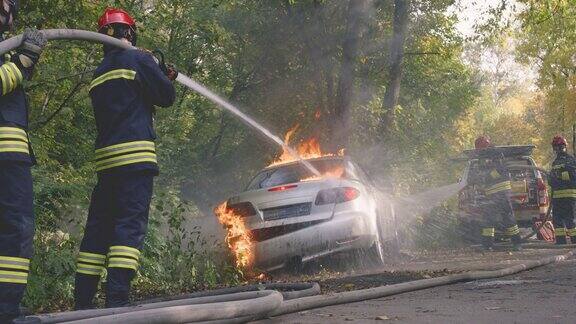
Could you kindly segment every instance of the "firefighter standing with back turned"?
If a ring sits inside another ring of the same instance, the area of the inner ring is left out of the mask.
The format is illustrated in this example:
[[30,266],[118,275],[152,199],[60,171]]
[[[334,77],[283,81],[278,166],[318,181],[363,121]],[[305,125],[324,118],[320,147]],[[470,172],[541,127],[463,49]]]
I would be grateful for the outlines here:
[[505,164],[502,154],[498,154],[490,150],[491,144],[490,139],[486,136],[481,136],[475,142],[475,147],[479,157],[479,169],[476,177],[470,181],[479,187],[485,195],[486,200],[483,210],[484,224],[481,235],[482,235],[483,245],[486,250],[492,250],[494,241],[495,232],[495,228],[499,225],[504,228],[505,234],[510,238],[515,250],[521,250],[520,241],[521,241],[519,229],[515,219],[513,210],[510,199],[512,186],[510,173]]
[[[31,78],[33,70],[46,43],[45,36],[36,30],[28,29],[24,32],[22,45],[15,53],[0,58],[0,222],[0,323],[9,323],[20,314],[19,305],[23,297],[28,277],[30,261],[33,251],[34,222],[33,205],[33,188],[31,166],[35,163],[28,136],[28,103],[21,83]],[[0,7],[0,27],[2,35],[10,30],[17,15],[19,3],[13,0],[2,0]]]
[[[154,140],[153,118],[154,106],[170,107],[175,99],[175,90],[171,81],[176,80],[177,72],[172,68],[160,64],[151,54],[137,49],[127,50],[104,46],[105,57],[97,69],[89,90],[94,110],[98,133],[96,142],[95,161],[98,174],[98,182],[93,192],[84,236],[77,261],[77,270],[75,292],[75,309],[92,308],[100,277],[107,268],[106,307],[120,307],[129,305],[130,282],[136,273],[141,249],[147,228],[149,208],[153,185],[153,178],[158,172]],[[124,10],[108,8],[99,20],[99,32],[136,45],[136,25],[132,17]]]
[[576,200],[576,162],[575,158],[567,153],[567,142],[565,138],[561,136],[554,136],[552,143],[553,150],[556,154],[556,157],[552,164],[552,169],[549,176],[549,183],[552,189],[552,209],[553,221],[555,232],[556,244],[560,245],[567,244],[567,236],[569,236],[572,244],[576,243],[576,226],[574,221],[574,217]]

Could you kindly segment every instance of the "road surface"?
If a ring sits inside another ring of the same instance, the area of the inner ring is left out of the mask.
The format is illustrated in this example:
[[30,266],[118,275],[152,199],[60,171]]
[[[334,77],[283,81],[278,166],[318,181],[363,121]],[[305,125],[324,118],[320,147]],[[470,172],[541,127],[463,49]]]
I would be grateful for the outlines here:
[[[440,287],[369,301],[328,307],[291,314],[257,322],[261,324],[290,323],[380,323],[385,322],[408,323],[576,323],[576,260],[572,259],[561,263],[547,266],[503,278],[464,283]],[[543,251],[528,251],[511,255],[511,259],[529,259]],[[491,256],[477,256],[476,260],[485,259],[485,268],[495,268],[495,262],[502,265],[502,261],[489,261]],[[455,262],[451,267],[456,268],[462,266]],[[547,252],[559,254],[561,250]]]

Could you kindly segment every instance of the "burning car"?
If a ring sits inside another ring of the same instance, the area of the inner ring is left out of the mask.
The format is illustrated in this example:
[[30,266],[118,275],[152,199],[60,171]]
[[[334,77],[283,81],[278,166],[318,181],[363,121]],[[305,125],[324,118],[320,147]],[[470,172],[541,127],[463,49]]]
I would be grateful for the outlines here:
[[[360,251],[375,264],[382,264],[385,260],[384,251],[387,244],[393,244],[395,239],[394,215],[391,204],[382,204],[378,192],[365,172],[347,156],[328,156],[306,160],[323,175],[316,176],[299,162],[276,164],[266,168],[257,173],[244,192],[229,199],[217,212],[220,219],[224,216],[235,218],[235,222],[241,222],[245,232],[229,233],[228,241],[237,258],[245,260],[244,265],[251,263],[256,268],[269,271],[281,268],[289,265],[307,262],[320,257],[344,251]],[[250,251],[241,247],[249,245]]]

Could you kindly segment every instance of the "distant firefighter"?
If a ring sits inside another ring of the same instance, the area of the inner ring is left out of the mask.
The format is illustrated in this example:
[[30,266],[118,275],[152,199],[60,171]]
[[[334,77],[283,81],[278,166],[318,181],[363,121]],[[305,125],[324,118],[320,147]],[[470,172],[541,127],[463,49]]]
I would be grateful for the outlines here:
[[484,196],[484,200],[482,206],[483,224],[482,233],[483,245],[486,250],[492,250],[494,242],[495,232],[495,227],[502,227],[506,236],[510,237],[515,249],[519,251],[521,241],[519,228],[516,222],[510,198],[511,194],[511,175],[505,163],[503,155],[494,151],[490,150],[491,142],[488,136],[481,136],[475,142],[476,153],[478,154],[478,171],[470,178],[470,183],[477,186]]
[[565,138],[561,136],[554,136],[552,143],[552,148],[556,154],[556,158],[553,162],[549,178],[549,183],[552,189],[552,205],[553,221],[555,232],[556,244],[562,245],[567,243],[567,236],[571,237],[571,243],[576,243],[576,226],[574,220],[574,215],[576,200],[576,159],[567,153],[567,142]]

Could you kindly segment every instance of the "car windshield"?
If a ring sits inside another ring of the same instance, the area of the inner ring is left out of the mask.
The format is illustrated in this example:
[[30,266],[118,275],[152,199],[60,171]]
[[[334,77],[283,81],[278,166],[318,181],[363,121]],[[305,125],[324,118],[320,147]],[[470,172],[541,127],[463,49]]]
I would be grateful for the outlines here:
[[[265,170],[256,175],[249,185],[247,190],[252,190],[263,189],[293,183],[300,182],[301,180],[313,177],[312,173],[300,164],[291,164],[286,166]],[[326,173],[342,167],[344,166],[343,160],[333,159],[335,160],[327,160],[309,161],[320,173]]]

